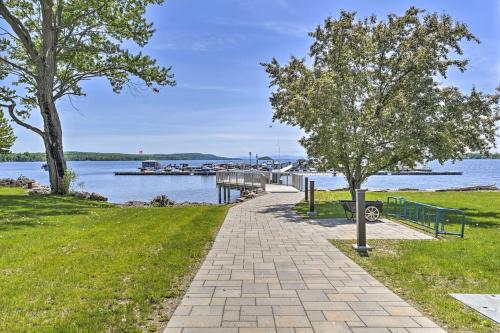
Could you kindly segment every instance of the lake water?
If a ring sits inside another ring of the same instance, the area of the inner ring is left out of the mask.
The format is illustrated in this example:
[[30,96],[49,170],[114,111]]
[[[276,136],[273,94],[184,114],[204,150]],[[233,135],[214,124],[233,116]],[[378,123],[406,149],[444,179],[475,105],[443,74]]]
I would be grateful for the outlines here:
[[[115,176],[114,171],[135,171],[140,165],[140,161],[70,161],[67,165],[79,175],[78,181],[84,184],[83,189],[90,192],[96,192],[107,196],[110,202],[118,203],[133,200],[150,201],[155,195],[164,194],[176,201],[204,202],[215,203],[219,199],[215,183],[215,176]],[[466,186],[494,184],[500,188],[500,160],[465,160],[457,163],[446,162],[443,166],[436,162],[432,162],[427,165],[435,171],[462,171],[464,175],[458,176],[373,176],[362,186],[371,189],[393,189],[404,188],[437,189]],[[48,173],[41,168],[42,162],[8,162],[0,164],[0,178],[16,178],[23,175],[36,180],[43,184],[48,184]],[[317,188],[331,189],[345,187],[346,183],[344,177],[322,176],[315,176],[310,179],[315,180]],[[162,164],[170,164],[188,163],[192,165],[199,165],[203,163],[216,161],[161,161]],[[237,198],[239,193],[235,190],[231,194],[232,199]]]

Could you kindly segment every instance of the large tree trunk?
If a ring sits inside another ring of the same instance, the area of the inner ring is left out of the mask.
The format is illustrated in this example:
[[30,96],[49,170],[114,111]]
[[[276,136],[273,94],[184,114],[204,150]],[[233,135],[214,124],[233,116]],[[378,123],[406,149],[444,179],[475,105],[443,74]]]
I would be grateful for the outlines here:
[[57,31],[53,25],[53,14],[51,2],[42,2],[42,15],[43,19],[42,30],[42,45],[41,64],[39,68],[38,89],[38,101],[41,113],[44,123],[44,142],[46,150],[46,156],[51,188],[51,193],[62,195],[67,194],[68,186],[64,184],[64,177],[66,169],[66,163],[64,156],[62,138],[62,129],[60,119],[57,111],[53,94],[54,88],[55,77],[57,70],[57,57],[56,53]]
[[46,152],[46,156],[49,175],[50,181],[51,192],[55,194],[62,195],[67,194],[68,188],[64,184],[64,176],[66,168],[66,163],[64,157],[63,149],[62,140],[56,136],[49,136],[48,134],[44,141]]
[[49,98],[43,98],[46,96],[40,96],[41,98],[40,104],[41,112],[44,123],[44,142],[45,146],[47,163],[49,174],[51,190],[52,193],[62,195],[67,194],[68,188],[64,184],[64,178],[66,167],[66,162],[64,156],[62,138],[62,130],[60,120],[55,105],[52,101],[51,95]]
[[357,180],[354,178],[348,177],[347,182],[348,180],[349,187],[349,191],[351,195],[351,200],[355,201],[356,199],[356,189],[360,189],[361,187],[362,181],[358,180]]

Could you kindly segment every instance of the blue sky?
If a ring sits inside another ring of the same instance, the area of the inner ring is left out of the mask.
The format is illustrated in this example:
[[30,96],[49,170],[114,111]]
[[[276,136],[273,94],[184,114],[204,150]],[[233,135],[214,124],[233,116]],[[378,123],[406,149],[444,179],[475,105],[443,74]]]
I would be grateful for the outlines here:
[[[306,34],[330,15],[336,18],[341,10],[357,11],[359,16],[375,15],[382,17],[391,12],[402,14],[411,4],[429,11],[446,12],[456,19],[465,22],[482,43],[464,45],[465,54],[472,61],[466,74],[452,73],[448,82],[468,91],[473,85],[486,92],[493,92],[500,79],[500,2],[496,0],[456,1],[409,1],[255,0],[167,0],[164,5],[151,7],[147,15],[155,24],[157,31],[144,52],[156,57],[161,65],[173,66],[178,86],[164,89],[158,94],[142,91],[125,91],[118,95],[114,94],[105,80],[96,80],[85,83],[86,97],[62,101],[59,105],[63,126],[65,150],[136,153],[141,149],[146,153],[202,152],[230,156],[246,156],[250,150],[255,153],[277,155],[279,149],[281,154],[300,155],[304,152],[297,142],[301,135],[300,130],[276,123],[271,128],[272,110],[269,104],[268,77],[259,63],[268,61],[274,57],[284,63],[291,55],[306,56],[311,40]],[[26,130],[16,127],[17,140],[13,151],[43,151],[43,146],[38,137]],[[39,118],[33,115],[32,122],[39,123]]]

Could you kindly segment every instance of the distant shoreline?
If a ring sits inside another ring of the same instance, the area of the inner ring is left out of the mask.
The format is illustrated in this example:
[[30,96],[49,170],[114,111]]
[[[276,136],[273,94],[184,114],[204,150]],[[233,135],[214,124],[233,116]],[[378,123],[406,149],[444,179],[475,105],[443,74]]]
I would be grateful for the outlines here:
[[[220,156],[212,154],[196,153],[183,153],[161,154],[138,154],[116,153],[82,152],[69,151],[64,153],[67,161],[133,161],[156,160],[176,160],[180,161],[187,160],[210,160],[217,161],[244,160],[241,158]],[[16,153],[0,154],[0,162],[46,162],[45,153],[41,152],[23,152],[21,153]],[[492,153],[488,155],[474,153],[470,153],[464,156],[463,160],[474,159],[500,159],[500,153]],[[265,157],[259,157],[259,160],[269,159],[267,156]]]
[[[213,154],[193,153],[156,154],[136,154],[114,153],[82,152],[69,151],[64,153],[67,161],[133,161],[156,160],[218,160],[222,161],[233,160],[240,160],[240,158],[234,158],[219,156]],[[22,153],[16,153],[0,154],[0,162],[46,162],[45,153],[37,152],[35,153],[26,152]]]

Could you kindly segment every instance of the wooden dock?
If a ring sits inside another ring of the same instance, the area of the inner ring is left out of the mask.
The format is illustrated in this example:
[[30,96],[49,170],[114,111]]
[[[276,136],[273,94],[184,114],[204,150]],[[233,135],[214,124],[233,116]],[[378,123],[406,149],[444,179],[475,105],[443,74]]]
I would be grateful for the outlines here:
[[[243,191],[248,190],[252,191],[257,190],[267,191],[268,186],[273,191],[289,192],[302,191],[303,189],[305,177],[301,175],[287,172],[276,171],[274,172],[251,170],[237,170],[233,171],[218,171],[216,174],[216,185],[218,189],[219,197],[219,203],[226,202],[230,202],[230,190],[238,190]],[[286,181],[282,181],[282,177],[286,177]]]
[[391,172],[381,171],[374,175],[405,176],[440,176],[447,175],[445,176],[456,175],[461,175],[464,173],[457,171],[405,171],[401,171]]
[[197,176],[212,176],[216,175],[216,171],[173,171],[175,172],[167,171],[152,172],[134,171],[121,171],[119,172],[114,172],[114,175],[119,176],[190,176],[194,175]]

